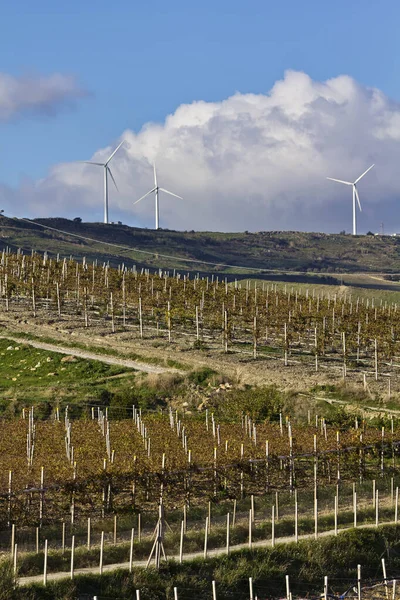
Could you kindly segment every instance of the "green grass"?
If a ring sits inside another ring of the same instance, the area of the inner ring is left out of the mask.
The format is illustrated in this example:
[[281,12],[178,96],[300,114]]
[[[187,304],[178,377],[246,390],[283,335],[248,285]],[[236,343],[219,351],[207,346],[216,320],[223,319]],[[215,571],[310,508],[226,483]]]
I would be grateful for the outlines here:
[[369,580],[383,580],[381,558],[385,556],[387,573],[389,580],[398,575],[400,568],[400,526],[389,526],[368,530],[352,530],[333,537],[305,541],[252,551],[246,550],[226,556],[188,562],[181,565],[173,563],[163,564],[158,572],[154,570],[135,569],[132,574],[122,570],[98,575],[79,576],[72,581],[49,582],[46,588],[38,584],[17,588],[8,598],[18,600],[55,599],[72,600],[84,594],[116,598],[135,598],[135,589],[140,589],[142,600],[172,600],[174,585],[178,590],[179,598],[186,599],[208,600],[211,596],[211,581],[216,580],[218,600],[234,599],[247,600],[249,596],[249,577],[253,578],[254,592],[260,598],[276,598],[285,596],[285,575],[289,576],[291,592],[296,596],[320,595],[323,588],[324,577],[328,576],[329,592],[343,593],[357,581],[357,565],[361,563],[363,585]]
[[134,378],[134,371],[124,367],[106,364],[99,361],[76,358],[65,360],[65,355],[54,352],[37,349],[29,345],[5,339],[0,339],[0,414],[11,416],[19,413],[22,407],[33,404],[50,405],[50,411],[53,406],[60,405],[82,403],[101,397],[103,390],[117,389],[119,380],[116,376],[130,373]]
[[147,364],[172,368],[180,370],[187,370],[191,369],[185,364],[172,359],[166,359],[166,360],[150,356],[144,356],[134,352],[120,353],[116,348],[104,348],[97,346],[92,346],[89,344],[77,342],[73,342],[68,340],[60,340],[46,336],[42,336],[29,333],[12,332],[12,336],[33,341],[37,341],[54,345],[57,345],[73,349],[77,349],[86,351],[103,356],[109,356],[141,362]]

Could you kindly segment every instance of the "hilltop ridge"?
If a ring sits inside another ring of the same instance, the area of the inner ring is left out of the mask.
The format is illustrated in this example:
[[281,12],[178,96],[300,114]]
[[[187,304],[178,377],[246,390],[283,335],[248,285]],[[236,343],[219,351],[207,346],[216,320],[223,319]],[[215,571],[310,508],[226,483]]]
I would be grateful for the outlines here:
[[[111,224],[80,222],[63,218],[46,218],[36,219],[31,222],[15,218],[2,217],[0,219],[0,238],[5,246],[50,253],[91,259],[108,260],[113,264],[124,262],[152,268],[177,268],[189,271],[212,271],[235,273],[245,269],[249,272],[271,271],[320,273],[325,274],[366,272],[371,273],[395,273],[400,271],[400,238],[389,236],[359,235],[269,231],[225,233],[144,229],[121,224]],[[67,232],[61,234],[46,227]]]

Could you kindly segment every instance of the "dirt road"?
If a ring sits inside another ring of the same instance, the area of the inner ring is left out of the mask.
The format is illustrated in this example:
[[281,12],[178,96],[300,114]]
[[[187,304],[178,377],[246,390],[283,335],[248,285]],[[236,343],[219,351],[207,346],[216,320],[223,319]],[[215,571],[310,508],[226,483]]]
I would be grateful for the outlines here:
[[30,340],[31,339],[19,337],[17,338],[7,334],[8,335],[0,335],[0,339],[5,339],[13,341],[19,344],[26,344],[39,349],[91,360],[96,360],[108,364],[116,365],[134,369],[135,370],[151,373],[179,372],[178,370],[165,367],[150,365],[125,358],[121,358],[113,356],[100,354],[93,352],[67,347],[60,345]]
[[[103,565],[102,573],[111,572],[120,569],[129,570],[130,566],[129,562]],[[35,575],[37,576],[22,577],[18,579],[18,585],[23,586],[33,583],[43,583],[43,575]],[[57,580],[71,578],[71,572],[47,573],[47,582]],[[99,574],[99,567],[88,567],[74,570],[74,577],[80,575]],[[184,562],[204,558],[204,552],[190,553],[184,554],[182,558]],[[271,540],[261,540],[263,541],[253,542],[251,548],[256,549],[273,546]],[[221,556],[226,554],[226,548],[220,548],[207,551],[207,557],[214,557]],[[293,535],[288,537],[283,537],[275,539],[275,545],[292,543],[296,540]],[[230,553],[238,552],[249,548],[248,542],[229,547]],[[132,568],[145,568],[148,562],[147,561],[132,561]],[[335,530],[329,530],[318,534],[318,539],[322,537],[335,536]],[[305,534],[298,536],[298,540],[306,540],[315,539],[315,534]],[[374,523],[357,526],[357,529],[369,529],[377,527]],[[352,527],[339,529],[338,534],[351,530]],[[380,523],[380,526],[387,525],[395,525],[394,521]],[[172,556],[167,559],[179,562],[179,556]]]

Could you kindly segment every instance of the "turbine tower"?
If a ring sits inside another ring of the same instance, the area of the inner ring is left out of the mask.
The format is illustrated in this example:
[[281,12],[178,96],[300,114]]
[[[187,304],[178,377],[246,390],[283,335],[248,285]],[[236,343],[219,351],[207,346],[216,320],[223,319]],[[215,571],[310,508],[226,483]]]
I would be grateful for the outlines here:
[[134,205],[136,204],[154,192],[155,194],[155,229],[158,230],[159,228],[159,191],[161,191],[177,198],[182,199],[183,198],[165,189],[158,186],[157,180],[156,169],[155,164],[153,164],[154,174],[154,187],[148,192],[136,201],[135,200]]
[[357,235],[356,207],[356,201],[357,201],[360,212],[362,211],[361,205],[357,188],[357,183],[374,167],[373,163],[368,169],[353,182],[349,182],[328,177],[326,179],[352,186],[352,191],[353,197],[352,201],[353,207],[353,235]]
[[109,174],[118,192],[118,188],[110,168],[108,165],[116,153],[121,147],[124,144],[125,140],[123,140],[112,153],[106,161],[105,163],[101,163],[90,161],[80,161],[86,164],[89,164],[104,167],[104,223],[107,224],[109,223],[108,210],[108,174]]

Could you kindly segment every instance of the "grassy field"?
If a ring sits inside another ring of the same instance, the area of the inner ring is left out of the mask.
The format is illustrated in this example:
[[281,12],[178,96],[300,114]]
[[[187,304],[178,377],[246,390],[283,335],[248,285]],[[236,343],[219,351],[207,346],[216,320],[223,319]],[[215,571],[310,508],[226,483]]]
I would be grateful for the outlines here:
[[134,372],[123,367],[105,364],[99,361],[91,361],[37,349],[30,346],[5,339],[0,339],[0,414],[11,416],[19,412],[23,406],[38,405],[38,417],[41,411],[45,413],[57,405],[61,407],[67,404],[83,406],[88,403],[99,401],[115,390],[131,386]]

